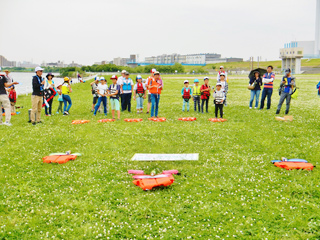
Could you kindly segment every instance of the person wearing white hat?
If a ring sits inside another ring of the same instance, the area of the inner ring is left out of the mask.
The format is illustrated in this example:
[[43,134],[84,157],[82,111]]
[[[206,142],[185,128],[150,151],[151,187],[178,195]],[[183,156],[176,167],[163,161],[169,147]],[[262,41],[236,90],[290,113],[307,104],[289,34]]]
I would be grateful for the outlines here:
[[11,126],[12,124],[10,123],[11,117],[11,105],[5,88],[6,88],[10,87],[19,83],[16,82],[8,83],[8,79],[4,75],[0,75],[0,105],[2,105],[4,107],[5,111],[5,120],[6,120],[3,124],[2,121],[2,115],[0,121],[0,125],[4,125]]
[[103,104],[105,117],[107,114],[107,94],[108,88],[106,80],[104,77],[101,77],[100,80],[100,82],[97,87],[97,93],[99,97],[97,102],[95,106],[94,116],[95,114],[96,116],[96,111],[97,113],[99,106],[100,108],[101,101]]
[[185,105],[187,105],[187,109],[188,113],[189,111],[190,106],[189,101],[192,96],[192,90],[189,86],[189,81],[187,80],[184,81],[184,86],[181,91],[182,99],[183,97],[183,104],[182,111],[185,111]]
[[150,83],[153,79],[154,81],[154,74],[157,70],[154,68],[150,70],[151,75],[148,77],[146,83],[148,91],[148,97],[147,112],[145,113],[149,114],[150,109],[151,105],[151,92],[149,91],[150,85]]
[[37,75],[33,76],[32,82],[33,90],[31,98],[32,104],[31,117],[30,115],[31,123],[36,126],[36,120],[38,124],[39,123],[43,123],[41,121],[41,112],[43,101],[43,95],[45,80],[42,76],[43,71],[44,69],[39,66],[35,68],[35,72],[36,74]]
[[137,83],[134,85],[133,98],[135,101],[136,99],[137,106],[136,104],[137,113],[143,113],[143,101],[146,97],[145,92],[146,94],[146,87],[144,83],[142,83],[142,79],[141,75],[137,75],[136,80]]
[[13,78],[11,77],[10,72],[9,70],[4,70],[5,74],[6,72],[6,77],[8,81],[8,83],[12,83],[13,82]]
[[226,74],[224,75],[225,77],[226,82],[227,80],[227,72],[225,71],[223,66],[220,66],[220,69],[217,75],[217,82],[220,82],[220,74],[222,73]]
[[221,83],[217,83],[216,86],[216,90],[214,90],[213,95],[215,107],[215,118],[218,118],[218,113],[220,110],[220,118],[223,118],[223,107],[225,99],[226,98],[225,93],[222,89],[222,85]]

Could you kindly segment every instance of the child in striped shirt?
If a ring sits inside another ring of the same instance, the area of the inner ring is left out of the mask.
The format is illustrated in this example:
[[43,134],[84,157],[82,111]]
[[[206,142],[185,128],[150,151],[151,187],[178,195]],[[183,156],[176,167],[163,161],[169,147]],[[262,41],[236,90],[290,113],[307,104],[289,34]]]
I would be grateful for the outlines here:
[[219,117],[218,116],[218,112],[220,109],[220,118],[223,118],[223,108],[224,102],[226,98],[225,92],[222,89],[221,83],[217,83],[216,86],[216,90],[212,90],[214,91],[213,95],[215,107],[215,118]]

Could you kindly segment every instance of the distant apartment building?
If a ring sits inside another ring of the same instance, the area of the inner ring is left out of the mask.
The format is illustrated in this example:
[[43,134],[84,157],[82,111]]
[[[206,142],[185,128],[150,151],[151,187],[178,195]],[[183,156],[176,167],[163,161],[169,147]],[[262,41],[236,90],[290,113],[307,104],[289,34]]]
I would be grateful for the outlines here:
[[145,63],[148,64],[169,64],[180,63],[184,65],[204,65],[212,63],[224,62],[228,62],[243,61],[243,58],[221,58],[221,54],[211,53],[204,53],[192,54],[182,55],[178,54],[174,53],[176,54],[163,54],[158,56],[146,57],[145,59]]
[[39,65],[32,62],[26,61],[22,61],[24,62],[19,62],[17,63],[17,67],[28,68],[34,68],[38,66],[39,66]]
[[14,61],[8,61],[4,56],[0,55],[0,66],[3,67],[16,67],[17,65],[18,64]]
[[131,59],[129,58],[125,58],[117,57],[119,58],[114,58],[113,60],[113,64],[117,65],[118,66],[126,66],[128,61]]

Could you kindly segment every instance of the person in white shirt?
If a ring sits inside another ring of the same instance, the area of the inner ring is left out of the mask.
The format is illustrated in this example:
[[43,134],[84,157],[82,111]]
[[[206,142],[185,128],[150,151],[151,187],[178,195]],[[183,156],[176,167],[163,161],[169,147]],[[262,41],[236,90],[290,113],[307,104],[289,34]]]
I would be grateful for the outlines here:
[[99,96],[96,106],[95,104],[95,108],[94,115],[96,115],[96,113],[102,101],[104,109],[104,114],[107,115],[107,93],[108,87],[106,83],[106,81],[104,77],[101,77],[100,80],[100,82],[97,87],[97,95]]
[[221,73],[224,73],[225,79],[227,82],[227,72],[225,71],[223,66],[220,66],[220,70],[217,75],[217,82],[220,82],[220,77]]
[[220,109],[220,117],[223,118],[223,107],[225,99],[226,98],[225,93],[222,89],[221,83],[217,83],[216,87],[216,91],[215,89],[213,95],[215,107],[215,118],[219,117],[218,116],[218,112]]
[[129,78],[129,72],[127,72],[125,73],[125,77],[122,81],[121,87],[122,91],[122,102],[121,100],[122,111],[128,110],[128,112],[131,112],[131,102],[133,87],[133,82],[131,78]]

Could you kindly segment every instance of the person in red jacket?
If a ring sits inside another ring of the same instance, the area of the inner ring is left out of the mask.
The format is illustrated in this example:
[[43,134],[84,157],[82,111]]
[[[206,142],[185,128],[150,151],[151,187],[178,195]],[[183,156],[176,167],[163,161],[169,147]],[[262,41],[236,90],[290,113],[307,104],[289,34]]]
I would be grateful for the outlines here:
[[203,109],[204,105],[205,102],[206,104],[206,113],[210,113],[208,111],[208,105],[210,96],[210,92],[209,79],[208,77],[204,77],[204,84],[201,86],[200,90],[201,94],[201,112],[204,113]]
[[11,113],[15,113],[16,111],[15,107],[16,101],[16,93],[15,88],[13,85],[10,89],[9,94],[9,98],[11,106]]

